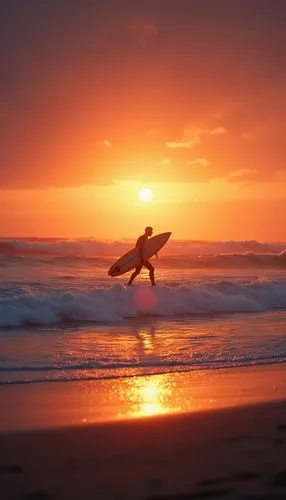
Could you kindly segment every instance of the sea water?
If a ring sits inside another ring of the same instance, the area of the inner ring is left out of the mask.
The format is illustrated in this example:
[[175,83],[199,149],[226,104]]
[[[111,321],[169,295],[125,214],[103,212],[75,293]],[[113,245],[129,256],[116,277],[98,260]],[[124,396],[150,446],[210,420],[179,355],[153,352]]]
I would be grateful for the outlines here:
[[147,270],[143,270],[131,288],[126,286],[129,274],[111,279],[106,273],[114,258],[110,256],[116,251],[121,252],[131,248],[130,243],[102,244],[92,241],[50,241],[0,240],[0,384],[11,384],[121,377],[132,375],[204,369],[210,369],[286,362],[286,256],[283,244],[263,245],[253,242],[218,244],[204,242],[169,246],[172,252],[152,261],[156,269],[157,286],[151,288]]

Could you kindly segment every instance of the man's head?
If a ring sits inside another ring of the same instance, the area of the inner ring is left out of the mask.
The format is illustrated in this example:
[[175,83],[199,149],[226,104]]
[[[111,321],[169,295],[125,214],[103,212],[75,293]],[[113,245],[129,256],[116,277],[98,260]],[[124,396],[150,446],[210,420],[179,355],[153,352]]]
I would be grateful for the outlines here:
[[151,236],[153,232],[153,228],[149,226],[145,228],[145,233],[147,236]]

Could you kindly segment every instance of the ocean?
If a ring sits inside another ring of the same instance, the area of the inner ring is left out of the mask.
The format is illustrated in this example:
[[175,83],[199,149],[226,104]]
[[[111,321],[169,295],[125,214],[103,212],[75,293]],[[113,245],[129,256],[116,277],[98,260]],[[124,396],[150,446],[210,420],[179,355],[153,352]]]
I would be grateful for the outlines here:
[[131,241],[113,242],[100,242],[90,239],[75,240],[43,239],[0,239],[0,384],[31,384],[44,381],[53,383],[59,381],[103,379],[160,373],[201,370],[286,362],[286,243],[230,242],[170,242],[157,260],[152,259],[156,272],[157,287],[150,287],[148,270],[144,270],[131,287],[125,287],[129,274],[114,279],[107,275],[108,269],[117,256],[132,248]]

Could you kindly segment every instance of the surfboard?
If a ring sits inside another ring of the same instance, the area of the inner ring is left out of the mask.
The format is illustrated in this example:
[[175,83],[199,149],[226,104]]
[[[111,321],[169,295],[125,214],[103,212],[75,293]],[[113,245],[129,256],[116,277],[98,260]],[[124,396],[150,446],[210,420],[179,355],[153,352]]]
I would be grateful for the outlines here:
[[[116,261],[109,269],[108,274],[113,277],[119,276],[140,265],[140,259],[139,252],[138,248],[134,248],[125,254]],[[158,252],[166,243],[170,237],[171,232],[167,232],[156,235],[147,240],[144,247],[143,256],[146,260],[150,258]]]

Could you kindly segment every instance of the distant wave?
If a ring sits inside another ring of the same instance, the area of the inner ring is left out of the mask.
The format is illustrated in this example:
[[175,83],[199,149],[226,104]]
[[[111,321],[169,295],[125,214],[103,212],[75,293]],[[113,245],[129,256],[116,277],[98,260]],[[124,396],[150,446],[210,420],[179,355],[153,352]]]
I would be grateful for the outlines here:
[[0,255],[51,255],[78,256],[85,256],[120,255],[132,247],[132,243],[113,241],[100,241],[92,239],[76,240],[48,240],[14,239],[0,239]]
[[[191,241],[171,241],[160,253],[160,259],[157,264],[162,267],[170,267],[196,269],[233,268],[286,268],[286,243],[262,243],[254,241],[229,241],[225,242]],[[101,267],[109,267],[113,259],[133,248],[134,242],[119,241],[75,240],[6,240],[0,239],[0,266],[12,265],[16,262],[25,264],[25,259],[35,262],[54,265],[77,264],[83,264]]]
[[[234,253],[230,254],[224,253],[219,254],[191,255],[162,255],[156,263],[156,267],[166,268],[187,269],[286,269],[286,249],[280,253]],[[64,255],[18,254],[10,255],[0,255],[0,267],[10,266],[16,264],[31,264],[31,259],[34,264],[39,264],[57,266],[62,267],[66,265],[72,266],[83,265],[97,267],[109,268],[115,257],[105,256],[94,257],[90,256]]]
[[218,268],[225,269],[256,268],[260,268],[273,269],[277,268],[284,269],[286,268],[286,249],[284,251],[278,254],[268,254],[242,253],[205,255],[193,256],[189,256],[181,255],[183,256],[166,257],[162,258],[164,266],[177,267],[175,268],[204,269],[214,269]]
[[14,296],[7,296],[0,299],[0,327],[13,327],[27,325],[48,325],[74,321],[79,322],[86,321],[104,323],[123,321],[129,318],[148,315],[165,316],[185,314],[197,314],[248,312],[256,312],[270,310],[276,308],[286,308],[286,283],[273,281],[257,281],[247,284],[241,284],[230,281],[222,281],[198,285],[194,284],[175,287],[160,286],[154,290],[148,287],[135,286],[130,289],[118,284],[108,289],[99,288],[88,291],[69,292],[57,291],[38,291],[31,288],[18,291]]
[[[115,256],[119,256],[131,249],[134,245],[134,241],[129,240],[115,241],[103,241],[92,239],[33,239],[0,239],[0,255],[10,256],[40,255],[48,255],[84,257]],[[182,255],[195,256],[229,254],[281,254],[286,248],[286,243],[263,243],[255,241],[219,241],[173,240],[171,239],[166,246],[160,253],[163,255]]]

